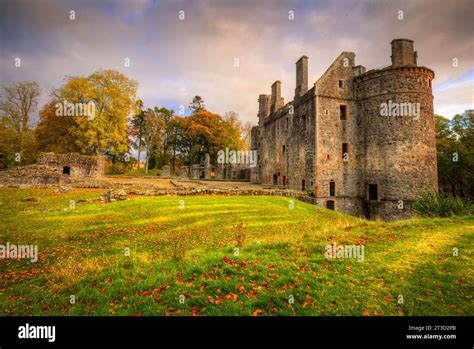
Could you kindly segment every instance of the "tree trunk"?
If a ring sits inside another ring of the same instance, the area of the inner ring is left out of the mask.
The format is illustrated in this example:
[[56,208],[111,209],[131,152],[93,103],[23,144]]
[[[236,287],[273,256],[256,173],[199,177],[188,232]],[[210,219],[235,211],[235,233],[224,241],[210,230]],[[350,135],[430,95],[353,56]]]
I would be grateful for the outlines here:
[[137,170],[138,174],[140,171],[140,164],[141,148],[142,144],[141,143],[141,139],[140,137],[138,148],[138,153]]

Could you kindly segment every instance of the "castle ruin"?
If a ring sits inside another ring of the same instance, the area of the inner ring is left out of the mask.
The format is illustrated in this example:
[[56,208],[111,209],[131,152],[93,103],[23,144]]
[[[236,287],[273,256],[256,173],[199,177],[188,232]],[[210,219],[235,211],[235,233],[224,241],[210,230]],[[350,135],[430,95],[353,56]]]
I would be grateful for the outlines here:
[[314,195],[318,205],[353,215],[373,219],[394,220],[410,217],[410,205],[421,191],[437,188],[437,168],[432,86],[434,71],[418,65],[413,40],[397,39],[392,41],[391,65],[384,68],[366,71],[365,67],[355,64],[355,54],[351,52],[342,52],[312,87],[308,88],[308,57],[303,56],[296,63],[296,84],[294,100],[286,104],[281,96],[281,81],[275,81],[271,88],[271,95],[259,95],[258,125],[252,129],[252,149],[258,152],[258,164],[251,171],[251,181],[285,188],[308,191]]

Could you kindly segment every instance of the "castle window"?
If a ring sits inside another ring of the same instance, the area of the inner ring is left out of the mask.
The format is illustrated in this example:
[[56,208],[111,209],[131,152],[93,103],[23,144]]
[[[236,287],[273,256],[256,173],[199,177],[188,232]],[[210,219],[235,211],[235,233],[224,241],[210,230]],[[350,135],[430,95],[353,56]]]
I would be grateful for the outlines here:
[[329,196],[335,196],[335,183],[332,179],[329,184]]
[[289,126],[289,118],[286,118],[286,130],[288,130]]
[[429,86],[431,89],[432,85],[431,79],[428,79],[429,83]]
[[378,200],[378,185],[376,184],[369,184],[368,191],[368,199],[371,200]]
[[304,191],[305,189],[305,179],[302,179],[302,189],[300,190]]
[[346,120],[347,118],[347,109],[346,105],[340,105],[340,120]]
[[348,143],[342,143],[342,157],[343,161],[347,162],[348,161],[349,151],[349,147]]
[[326,202],[326,208],[331,210],[335,210],[335,202],[333,200],[329,200],[327,201]]
[[344,88],[344,80],[339,80],[339,88]]
[[285,154],[285,144],[284,146],[283,144],[282,149],[283,154]]
[[63,169],[63,174],[70,175],[70,167],[66,166],[64,166]]
[[303,114],[302,119],[303,130],[306,130],[306,115],[304,115]]

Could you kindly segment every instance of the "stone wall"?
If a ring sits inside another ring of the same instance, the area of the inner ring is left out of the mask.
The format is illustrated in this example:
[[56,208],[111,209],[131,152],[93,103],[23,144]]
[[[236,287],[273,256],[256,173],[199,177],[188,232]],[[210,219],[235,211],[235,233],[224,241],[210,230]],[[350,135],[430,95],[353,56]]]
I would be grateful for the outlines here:
[[24,185],[29,186],[44,186],[66,184],[71,183],[71,178],[54,168],[44,165],[32,164],[34,165],[23,166],[11,169],[0,173],[0,187],[20,187]]
[[37,160],[38,164],[47,166],[57,170],[66,175],[73,177],[77,177],[81,178],[85,177],[96,178],[104,175],[104,158],[99,156],[86,156],[75,153],[62,154],[46,153],[40,153]]

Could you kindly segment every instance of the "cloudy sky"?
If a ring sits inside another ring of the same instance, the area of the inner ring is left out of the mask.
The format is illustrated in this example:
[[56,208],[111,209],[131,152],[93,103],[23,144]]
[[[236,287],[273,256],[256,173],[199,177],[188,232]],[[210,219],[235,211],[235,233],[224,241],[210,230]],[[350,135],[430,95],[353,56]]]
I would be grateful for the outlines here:
[[[370,69],[390,65],[390,41],[395,38],[409,38],[414,40],[419,64],[434,69],[436,76],[433,85],[435,112],[450,117],[467,109],[473,109],[473,89],[474,67],[473,48],[474,26],[474,0],[334,0],[330,1],[238,0],[201,1],[155,0],[74,1],[38,0],[20,1],[0,0],[0,83],[36,79],[44,90],[40,104],[46,103],[50,90],[63,84],[65,76],[87,75],[101,68],[118,70],[139,82],[138,96],[144,101],[146,107],[164,106],[178,110],[181,105],[187,106],[194,95],[202,96],[209,110],[222,114],[228,111],[236,111],[243,120],[256,122],[258,94],[268,93],[274,80],[282,80],[282,93],[287,103],[293,98],[295,85],[295,62],[305,53],[309,58],[309,81],[310,87],[343,50],[356,53],[356,63]],[[21,58],[21,67],[15,67],[16,57]],[[124,60],[130,58],[130,67],[124,67]],[[75,11],[75,20],[70,20],[70,11]],[[180,11],[184,11],[184,20],[179,20]],[[458,67],[453,67],[453,58],[459,62]],[[399,19],[399,11],[403,11],[403,20]],[[294,11],[294,20],[289,15],[289,11]]]

